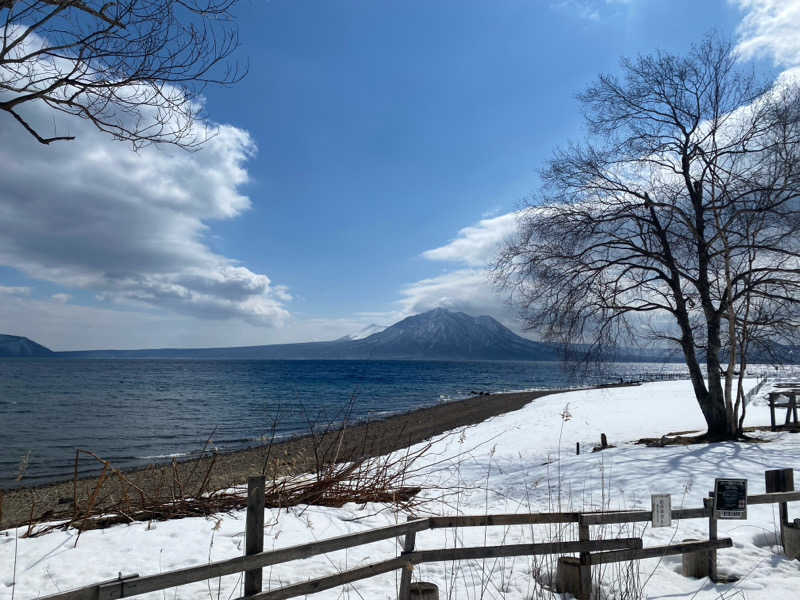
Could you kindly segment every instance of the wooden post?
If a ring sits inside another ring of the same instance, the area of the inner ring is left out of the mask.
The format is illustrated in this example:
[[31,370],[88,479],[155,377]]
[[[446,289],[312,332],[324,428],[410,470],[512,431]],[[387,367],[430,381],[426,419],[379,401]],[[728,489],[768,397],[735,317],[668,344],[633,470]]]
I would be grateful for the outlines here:
[[555,591],[561,594],[571,594],[576,598],[582,598],[581,593],[581,567],[579,559],[572,557],[564,556],[560,556],[557,561],[556,582]]
[[439,600],[439,590],[437,585],[429,582],[416,582],[409,585],[409,594],[410,600]]
[[[765,471],[765,485],[767,493],[794,491],[793,472],[792,468],[769,470]],[[788,506],[786,502],[781,502],[779,505],[779,518],[780,524],[781,544],[785,549],[786,543],[784,531],[788,523]]]
[[[704,499],[704,506],[709,515],[709,540],[713,541],[717,539],[717,521],[714,514],[713,506],[714,500],[712,491],[711,496],[713,497]],[[708,574],[711,580],[711,581],[717,582],[717,554],[716,549],[710,549],[708,553]]]
[[[559,557],[557,562],[556,583],[556,591],[560,593],[570,593],[578,600],[590,600],[591,592],[591,554],[587,552],[580,552],[578,558],[563,556]],[[583,515],[578,515],[578,542],[590,542],[590,528]]]
[[784,536],[784,554],[791,559],[800,559],[800,527],[796,523],[788,523],[783,530]]
[[775,393],[773,392],[768,395],[770,411],[771,431],[776,431],[775,410]]
[[[412,571],[413,567],[411,565],[407,565],[402,569],[401,573],[400,588],[398,596],[398,600],[410,600],[410,590]],[[403,550],[401,556],[413,552],[415,547],[415,540],[416,532],[410,531],[405,534]],[[407,521],[413,520],[411,516],[407,517]],[[438,587],[436,592],[438,597]]]
[[[248,495],[246,519],[245,544],[245,555],[251,555],[263,552],[265,491],[265,476],[260,476],[248,477]],[[260,593],[262,589],[262,568],[245,571],[244,580],[244,597]]]
[[[709,568],[710,562],[709,558],[710,550],[702,550],[693,552],[686,552],[682,554],[682,576],[698,579],[709,576]],[[695,542],[700,541],[695,539],[684,539],[683,542]]]
[[[579,557],[580,565],[579,569],[580,585],[580,592],[575,596],[579,600],[590,600],[592,586],[590,561],[591,557],[589,552],[580,552]],[[590,530],[589,526],[585,521],[583,515],[578,515],[579,539],[580,542],[590,542]],[[605,441],[605,434],[602,434],[603,441]]]

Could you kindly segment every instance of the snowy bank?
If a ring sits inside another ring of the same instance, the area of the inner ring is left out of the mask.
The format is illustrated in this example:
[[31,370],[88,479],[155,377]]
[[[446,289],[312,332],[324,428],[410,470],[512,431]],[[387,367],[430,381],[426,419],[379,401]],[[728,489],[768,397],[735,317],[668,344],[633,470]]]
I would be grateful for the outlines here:
[[[703,420],[688,381],[570,392],[541,398],[520,410],[493,418],[438,440],[416,466],[408,485],[423,485],[427,514],[476,514],[557,510],[648,509],[651,493],[671,493],[673,507],[699,507],[718,476],[748,478],[750,494],[764,493],[764,470],[796,466],[800,451],[800,436],[784,433],[759,433],[771,443],[729,443],[647,448],[630,443],[639,438],[676,431],[703,430]],[[244,511],[209,519],[187,519],[149,524],[141,523],[88,532],[56,532],[37,538],[23,540],[24,528],[0,532],[0,599],[33,598],[131,573],[147,575],[242,555],[244,547]],[[735,585],[683,578],[680,574],[680,556],[640,561],[636,581],[646,598],[737,598],[779,600],[800,598],[800,562],[785,559],[776,543],[777,505],[750,506],[747,521],[720,521],[719,536],[733,538],[734,548],[719,550],[719,571],[742,577]],[[521,557],[513,559],[426,564],[415,569],[414,578],[439,584],[442,598],[548,598],[538,582],[546,581],[553,562]],[[377,505],[350,505],[341,508],[299,507],[286,512],[266,511],[265,551],[403,521],[407,518]],[[399,555],[402,538],[378,543],[264,569],[264,588],[274,588]],[[553,526],[522,527],[518,526],[427,531],[416,536],[418,549],[549,540],[558,533]],[[241,578],[237,575],[142,596],[163,599],[227,599],[241,597]],[[707,536],[707,521],[698,519],[673,524],[671,528],[652,529],[646,524],[627,525],[627,534],[643,535],[645,547]],[[395,572],[318,594],[313,598],[395,598],[399,575]],[[748,410],[746,425],[769,424],[764,388]],[[613,569],[606,570],[604,591],[612,596],[621,576]],[[616,447],[597,453],[588,452],[603,432]],[[800,505],[790,505],[790,518],[800,517]],[[560,534],[566,539],[577,539],[569,528]],[[575,442],[586,451],[576,457]]]

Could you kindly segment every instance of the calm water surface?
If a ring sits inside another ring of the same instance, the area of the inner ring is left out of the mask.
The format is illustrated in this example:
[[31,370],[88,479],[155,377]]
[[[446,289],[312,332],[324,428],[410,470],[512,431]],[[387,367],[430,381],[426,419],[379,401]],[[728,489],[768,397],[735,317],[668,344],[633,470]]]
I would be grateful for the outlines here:
[[[210,436],[217,450],[228,451],[255,445],[274,436],[280,438],[309,432],[309,427],[383,416],[485,392],[559,388],[613,381],[647,372],[682,371],[682,365],[612,364],[603,375],[569,375],[557,363],[513,362],[152,360],[0,359],[0,489],[37,484],[71,478],[76,448],[91,450],[121,469],[197,454]],[[94,473],[95,466],[83,459],[80,473]],[[21,465],[25,465],[23,478],[17,481]]]

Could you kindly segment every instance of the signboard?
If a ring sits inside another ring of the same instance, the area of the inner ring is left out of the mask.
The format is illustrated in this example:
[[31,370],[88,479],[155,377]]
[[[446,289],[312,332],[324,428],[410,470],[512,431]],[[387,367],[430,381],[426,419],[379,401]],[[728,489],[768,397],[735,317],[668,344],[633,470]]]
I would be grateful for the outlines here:
[[671,494],[651,494],[652,514],[652,527],[671,527]]
[[747,519],[747,479],[733,479],[717,478],[715,481],[714,504],[714,518],[719,519]]

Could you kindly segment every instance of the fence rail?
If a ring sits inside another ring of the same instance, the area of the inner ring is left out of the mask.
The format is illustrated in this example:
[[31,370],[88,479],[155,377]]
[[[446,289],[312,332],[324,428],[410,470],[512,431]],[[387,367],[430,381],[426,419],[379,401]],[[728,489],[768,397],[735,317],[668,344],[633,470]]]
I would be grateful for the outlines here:
[[[592,565],[728,547],[732,545],[731,539],[714,539],[647,548],[643,548],[641,538],[627,538],[607,540],[589,540],[589,526],[651,521],[653,517],[652,510],[633,511],[582,512],[441,516],[413,519],[403,523],[289,547],[143,577],[132,575],[41,598],[41,600],[116,600],[231,574],[256,570],[268,566],[398,537],[405,536],[404,551],[399,557],[278,589],[249,595],[249,600],[280,600],[311,593],[403,568],[402,588],[410,565],[420,563],[495,557],[579,552]],[[576,541],[414,551],[415,535],[421,531],[443,528],[551,524],[579,523],[581,540]],[[748,496],[748,504],[785,503],[800,500],[800,491],[771,493]],[[677,509],[670,512],[674,520],[702,518],[714,519],[710,504],[702,508]]]
[[601,552],[589,555],[589,565],[598,565],[633,560],[637,560],[709,550],[732,547],[732,540],[728,538],[721,538],[716,540],[689,542],[684,542],[670,545],[636,549]]
[[743,404],[745,406],[749,405],[754,397],[759,393],[762,387],[766,384],[768,377],[765,375],[761,375],[758,379],[758,383],[745,394]]
[[[600,551],[618,549],[620,551],[640,549],[642,545],[642,538],[621,538],[613,540],[599,540],[588,542],[558,542],[458,548],[418,551],[403,554],[399,557],[365,566],[342,573],[319,578],[279,589],[249,596],[247,600],[279,600],[314,593],[402,568],[407,569],[421,563],[490,558]],[[725,540],[718,540],[724,545]]]

